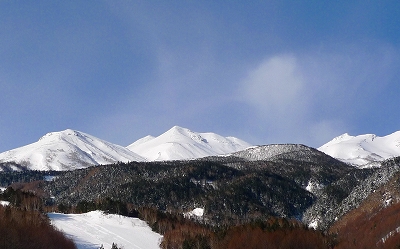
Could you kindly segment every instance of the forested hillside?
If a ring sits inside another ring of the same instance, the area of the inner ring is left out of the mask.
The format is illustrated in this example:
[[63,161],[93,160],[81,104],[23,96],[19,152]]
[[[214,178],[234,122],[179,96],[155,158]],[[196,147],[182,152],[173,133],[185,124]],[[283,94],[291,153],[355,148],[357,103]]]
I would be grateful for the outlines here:
[[44,183],[43,189],[56,205],[73,206],[82,201],[88,201],[95,202],[100,199],[109,198],[133,204],[135,206],[151,206],[163,211],[183,213],[198,208],[204,208],[205,212],[202,221],[208,224],[214,225],[243,223],[273,216],[301,219],[303,212],[317,200],[317,196],[306,189],[310,182],[321,187],[334,182],[355,169],[333,159],[331,164],[321,160],[282,159],[271,161],[251,161],[243,160],[233,157],[213,158],[189,161],[122,163],[79,170],[63,173],[52,181]]
[[[299,248],[311,248],[309,241],[318,246],[313,248],[349,248],[351,240],[359,237],[362,230],[351,230],[352,224],[365,222],[366,217],[386,215],[390,218],[400,199],[398,184],[400,175],[399,158],[390,159],[382,163],[381,168],[369,169],[360,169],[349,166],[315,150],[302,146],[291,146],[290,150],[274,155],[256,159],[249,157],[249,153],[222,157],[210,157],[194,160],[183,161],[119,163],[63,172],[43,172],[37,171],[1,172],[0,181],[4,186],[11,183],[11,189],[37,196],[44,204],[43,209],[48,211],[71,212],[80,213],[98,209],[111,213],[139,217],[147,221],[153,230],[164,235],[162,248],[224,248],[243,243],[253,243],[251,248],[266,248],[261,245],[277,245],[284,240],[289,247],[296,245],[296,237]],[[374,240],[379,242],[381,247],[396,244],[398,222],[391,223],[387,220],[388,227],[370,225],[375,229]],[[197,207],[205,211],[200,215],[187,215]],[[299,237],[309,238],[300,244]],[[17,199],[11,202],[11,206],[19,203]],[[317,232],[309,227],[318,228]],[[346,232],[349,228],[353,233]]]
[[3,194],[0,190],[0,200],[7,201],[8,205],[4,206],[0,204],[0,248],[13,249],[41,249],[45,248],[52,249],[72,249],[76,248],[73,242],[69,239],[65,237],[63,233],[57,230],[51,225],[49,220],[43,212],[43,206],[42,199],[32,193],[15,190],[8,188]]

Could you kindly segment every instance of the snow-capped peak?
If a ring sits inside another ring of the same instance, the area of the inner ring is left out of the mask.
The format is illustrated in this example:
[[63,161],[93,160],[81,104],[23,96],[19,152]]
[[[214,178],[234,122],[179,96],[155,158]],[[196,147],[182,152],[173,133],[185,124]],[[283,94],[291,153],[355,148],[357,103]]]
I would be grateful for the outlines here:
[[50,132],[46,134],[39,139],[39,141],[42,140],[52,140],[59,139],[64,136],[72,136],[70,135],[78,136],[84,133],[70,129],[65,129],[67,130],[56,132]]
[[348,135],[347,133],[335,138],[317,149],[340,160],[358,167],[375,167],[380,165],[380,162],[391,157],[400,156],[400,130],[384,137],[380,137],[374,134],[366,134],[355,136]]
[[354,137],[348,134],[349,133],[345,133],[339,136],[334,138],[331,142],[336,142],[345,141],[350,139]]
[[133,143],[126,147],[132,147],[137,146],[143,143],[145,143],[155,138],[156,137],[150,136],[152,135],[148,135],[144,137],[140,139],[139,139]]
[[68,170],[87,167],[94,165],[114,163],[119,161],[123,162],[132,161],[144,161],[145,159],[131,151],[123,147],[100,139],[82,132],[70,129],[67,129],[63,131],[47,133],[36,142],[25,146],[1,153],[0,156],[0,162],[15,162],[24,166],[28,169],[35,170]]
[[207,143],[207,140],[202,137],[200,133],[193,132],[190,130],[186,128],[184,128],[177,126],[175,126],[163,134],[161,136],[166,139],[170,139],[172,141],[178,141],[182,139],[189,139],[195,141],[201,142],[203,143]]
[[248,143],[233,137],[224,137],[214,133],[200,133],[192,131],[188,129],[177,126],[175,126],[164,133],[157,137],[151,137],[151,140],[147,137],[140,139],[127,147],[129,149],[150,161],[173,160],[192,159],[201,157],[218,155],[230,153],[245,149],[251,145]]

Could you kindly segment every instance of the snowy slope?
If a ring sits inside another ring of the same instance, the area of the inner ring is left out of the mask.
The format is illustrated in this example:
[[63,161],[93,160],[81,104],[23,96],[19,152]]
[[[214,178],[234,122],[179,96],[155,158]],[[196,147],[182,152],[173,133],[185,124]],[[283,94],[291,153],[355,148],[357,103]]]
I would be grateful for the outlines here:
[[188,129],[177,126],[171,127],[171,129],[157,137],[148,136],[141,139],[126,147],[150,161],[175,160],[201,158],[201,157],[218,155],[230,153],[244,149],[250,146],[248,143],[233,137],[224,137],[214,133],[200,133],[191,131]]
[[375,167],[380,165],[380,162],[391,157],[400,156],[400,131],[396,132],[386,136],[380,137],[373,134],[367,134],[356,136],[352,136],[347,133],[337,137],[317,149],[335,158],[358,167]]
[[122,146],[116,145],[85,133],[68,129],[63,131],[48,133],[36,142],[25,146],[1,153],[0,156],[0,162],[8,162],[12,161],[23,165],[32,170],[71,170],[96,165],[113,163],[119,161],[125,162],[130,161],[144,161],[144,159],[138,155]]
[[298,144],[270,144],[272,145],[253,146],[241,151],[236,152],[231,154],[233,156],[243,158],[247,160],[253,161],[262,160],[271,160],[277,156],[289,153],[295,154],[297,156],[300,154],[310,154],[315,153],[315,149],[304,145]]
[[102,244],[105,249],[111,248],[112,243],[116,243],[119,248],[146,249],[158,249],[162,238],[160,234],[153,232],[147,224],[147,223],[139,219],[110,214],[107,215],[99,211],[94,211],[84,214],[69,214],[49,213],[48,215],[53,225],[64,233],[73,240],[79,249],[98,249]]

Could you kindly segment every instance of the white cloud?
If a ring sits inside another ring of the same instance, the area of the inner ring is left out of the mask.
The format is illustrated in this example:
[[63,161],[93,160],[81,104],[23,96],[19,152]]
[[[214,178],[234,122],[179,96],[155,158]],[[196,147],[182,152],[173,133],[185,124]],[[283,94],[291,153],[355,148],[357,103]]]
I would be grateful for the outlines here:
[[350,46],[343,48],[339,51],[327,52],[311,52],[304,54],[289,54],[276,55],[266,59],[250,70],[242,81],[239,92],[240,98],[250,107],[249,112],[253,113],[258,129],[261,123],[264,127],[265,143],[280,142],[298,142],[313,146],[318,146],[332,138],[345,132],[351,132],[350,128],[354,126],[358,116],[370,112],[375,99],[390,85],[390,80],[395,74],[395,49],[383,45],[355,47]]
[[304,87],[304,84],[301,73],[298,67],[296,58],[291,55],[283,55],[281,56],[276,56],[263,62],[256,68],[250,72],[248,76],[244,81],[245,88],[244,91],[245,96],[249,102],[263,109],[263,111],[272,112],[281,111],[289,111],[294,108],[293,104],[300,101]]
[[263,126],[264,133],[268,133],[265,143],[299,142],[301,139],[299,133],[299,128],[304,127],[306,122],[305,118],[308,112],[309,96],[306,91],[307,85],[297,59],[294,55],[289,55],[288,54],[275,56],[262,62],[256,67],[249,71],[248,75],[242,82],[242,86],[239,93],[241,97],[250,107],[256,117],[258,127]]

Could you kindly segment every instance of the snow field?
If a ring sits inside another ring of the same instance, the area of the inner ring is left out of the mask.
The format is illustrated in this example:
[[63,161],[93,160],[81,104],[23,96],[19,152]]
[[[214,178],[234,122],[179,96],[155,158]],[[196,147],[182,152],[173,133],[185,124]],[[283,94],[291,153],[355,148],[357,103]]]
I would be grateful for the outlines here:
[[111,248],[113,242],[115,243],[120,247],[127,249],[159,249],[162,237],[160,234],[153,232],[146,222],[139,219],[112,214],[105,214],[101,211],[93,211],[82,214],[71,214],[49,213],[48,215],[53,226],[62,231],[73,240],[79,249],[98,249],[102,244],[105,249]]

